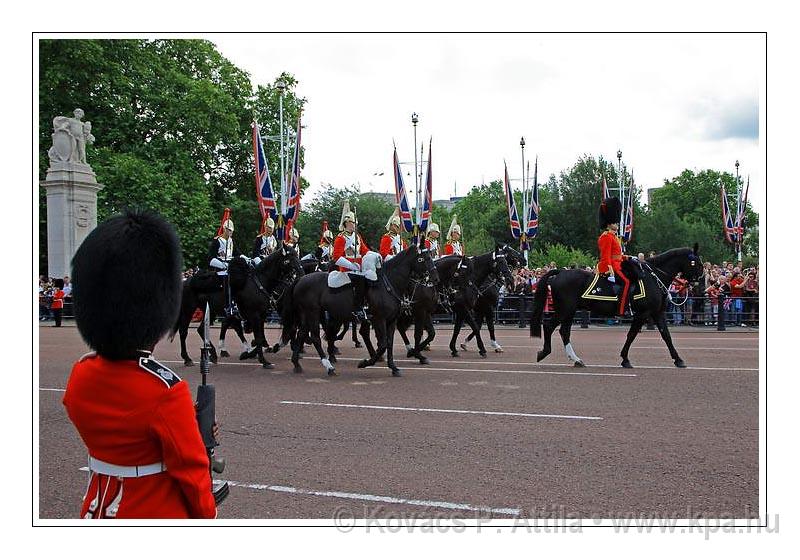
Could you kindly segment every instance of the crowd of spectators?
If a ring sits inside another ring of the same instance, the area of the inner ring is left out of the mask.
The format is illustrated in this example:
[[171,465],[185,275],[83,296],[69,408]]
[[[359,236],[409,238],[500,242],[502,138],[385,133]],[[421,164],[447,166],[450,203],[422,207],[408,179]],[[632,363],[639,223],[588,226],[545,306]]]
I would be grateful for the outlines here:
[[56,287],[56,278],[49,278],[45,275],[40,275],[38,292],[39,302],[39,321],[47,321],[56,319],[56,316],[61,314],[58,310],[63,309],[64,305],[72,303],[72,286],[69,276],[63,277],[63,288]]

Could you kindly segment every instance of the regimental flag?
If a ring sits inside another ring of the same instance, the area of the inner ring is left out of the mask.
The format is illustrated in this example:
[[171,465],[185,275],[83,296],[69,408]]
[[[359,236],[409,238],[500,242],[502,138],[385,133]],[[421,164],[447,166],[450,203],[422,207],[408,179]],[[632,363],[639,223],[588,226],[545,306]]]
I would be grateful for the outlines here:
[[422,209],[419,220],[419,232],[426,232],[431,220],[432,206],[432,138],[429,142],[428,164],[427,166],[425,186]]
[[603,175],[602,185],[601,196],[601,203],[603,202],[610,197],[609,191],[605,176]]
[[411,232],[414,227],[413,220],[404,184],[396,149],[395,145],[393,157],[394,178],[395,182],[396,198],[400,213],[400,215],[403,225],[403,229],[407,232]]
[[269,174],[267,162],[258,124],[254,122],[252,126],[255,169],[256,192],[259,209],[263,220],[268,214],[272,219],[277,219],[277,211],[272,183]]
[[504,161],[505,172],[504,177],[504,183],[507,206],[512,237],[518,240],[522,233],[518,215],[510,184],[510,181],[506,162]]
[[730,209],[726,192],[723,184],[721,188],[721,199],[723,223],[723,229],[726,240],[730,243],[738,243],[737,236],[736,226],[732,215]]
[[538,234],[540,206],[539,205],[538,180],[538,155],[535,161],[534,182],[528,214],[526,229],[526,236],[529,240],[533,238]]
[[230,218],[231,214],[230,208],[225,208],[222,217],[219,227],[217,231],[216,236],[217,237],[221,236],[224,232],[224,223]]
[[741,204],[737,221],[737,232],[739,243],[743,242],[745,224],[746,212],[745,213],[746,206],[749,190],[749,175],[748,177],[747,184]]
[[298,121],[293,163],[290,180],[288,187],[287,200],[284,218],[286,226],[283,236],[283,240],[290,241],[290,237],[291,231],[300,213],[300,171],[301,137],[301,117],[299,116]]
[[627,243],[631,239],[634,226],[634,194],[635,188],[632,174],[631,176],[631,182],[628,194],[626,206],[624,212],[624,227],[622,237],[623,242]]

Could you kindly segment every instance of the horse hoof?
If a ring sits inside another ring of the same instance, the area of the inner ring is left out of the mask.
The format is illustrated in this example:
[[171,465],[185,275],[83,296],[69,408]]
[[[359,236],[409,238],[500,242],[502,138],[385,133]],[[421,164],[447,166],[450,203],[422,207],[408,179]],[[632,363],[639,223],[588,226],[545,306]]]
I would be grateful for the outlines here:
[[467,351],[469,350],[466,344],[465,343],[461,343],[460,346],[461,349],[465,351]]
[[431,363],[430,362],[428,358],[424,357],[420,357],[419,359],[419,363],[423,365],[427,365]]
[[331,356],[333,356],[341,354],[341,350],[335,347],[333,347],[331,353],[330,351]]
[[543,351],[539,351],[538,353],[537,351],[537,362],[539,362],[543,360],[546,356],[546,355]]
[[622,361],[621,366],[624,368],[629,369],[633,368],[632,364],[631,363],[628,359],[626,359]]
[[407,350],[407,358],[411,358],[414,357],[414,353],[413,350],[409,350],[408,352]]
[[363,346],[360,342],[356,341],[354,344],[354,347],[357,348],[361,348]]
[[402,375],[401,371],[398,369],[396,368],[391,370],[391,373],[393,377],[401,377]]
[[487,357],[487,353],[484,349],[484,351],[479,352],[480,357],[485,359]]
[[336,353],[330,353],[329,360],[330,362],[335,363],[337,362]]
[[212,353],[209,357],[211,361],[213,364],[217,364],[218,363],[218,359],[216,354],[214,353]]
[[357,367],[362,369],[367,367],[372,364],[370,364],[369,360],[364,359],[359,362]]
[[184,366],[189,367],[191,367],[195,365],[193,361],[190,359],[185,359],[184,362]]
[[452,350],[451,353],[451,357],[459,357],[459,352],[455,350]]
[[378,356],[375,360],[375,362],[384,362],[384,357],[382,356]]
[[581,368],[586,367],[583,361],[582,360],[578,360],[574,362],[574,367]]
[[495,353],[503,353],[504,351],[504,349],[500,347],[498,347],[494,349]]
[[683,360],[681,359],[677,359],[679,360],[675,360],[675,366],[679,368],[685,368],[687,367]]
[[270,362],[266,361],[263,363],[262,364],[262,368],[267,369],[274,369],[274,365]]
[[[263,347],[263,351],[266,353],[272,353],[273,351],[273,347],[267,345]],[[274,345],[277,346],[277,345],[278,344]]]
[[249,352],[248,351],[242,352],[239,357],[239,360],[242,361],[255,357],[255,350]]
[[431,349],[430,345],[427,345],[427,344],[420,348],[420,350],[425,351],[431,351]]
[[329,369],[327,369],[326,372],[328,376],[335,376],[337,375],[334,367]]
[[300,364],[295,364],[293,370],[294,373],[298,374],[303,372],[302,367]]
[[281,346],[277,343],[276,343],[272,346],[271,351],[272,353],[276,353],[279,351],[280,347]]

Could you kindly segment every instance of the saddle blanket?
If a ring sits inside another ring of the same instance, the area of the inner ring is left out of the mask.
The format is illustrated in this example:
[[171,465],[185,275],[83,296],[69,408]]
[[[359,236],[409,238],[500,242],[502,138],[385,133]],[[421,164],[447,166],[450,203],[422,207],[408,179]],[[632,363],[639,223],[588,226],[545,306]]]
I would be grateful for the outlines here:
[[373,281],[377,281],[377,269],[381,268],[381,258],[379,253],[368,251],[362,259],[362,272],[349,272],[333,271],[329,272],[327,282],[329,288],[339,288],[352,283],[349,274],[358,274],[363,276],[368,280]]
[[[618,284],[610,282],[607,276],[595,273],[594,277],[581,297],[585,299],[604,301],[617,301],[618,297],[622,290],[622,286]],[[636,300],[646,297],[643,281],[639,278],[638,282],[633,282],[629,292],[629,296]]]

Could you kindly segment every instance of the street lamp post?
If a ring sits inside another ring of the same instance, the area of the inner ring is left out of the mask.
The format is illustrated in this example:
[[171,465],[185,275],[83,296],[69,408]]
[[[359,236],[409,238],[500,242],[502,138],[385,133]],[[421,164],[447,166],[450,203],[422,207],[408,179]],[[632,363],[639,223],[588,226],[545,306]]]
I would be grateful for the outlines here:
[[618,162],[618,180],[620,199],[623,209],[623,211],[620,216],[620,224],[619,222],[620,229],[619,233],[621,236],[624,231],[624,222],[625,218],[624,205],[625,196],[624,191],[624,178],[622,172],[622,166],[621,162],[622,154],[621,150],[618,150],[617,154]]
[[417,131],[418,115],[414,112],[411,117],[411,119],[414,129],[414,141],[415,173],[414,175],[415,179],[415,209],[416,221],[418,224],[419,218],[419,194],[420,196],[419,187],[419,177],[417,153]]

